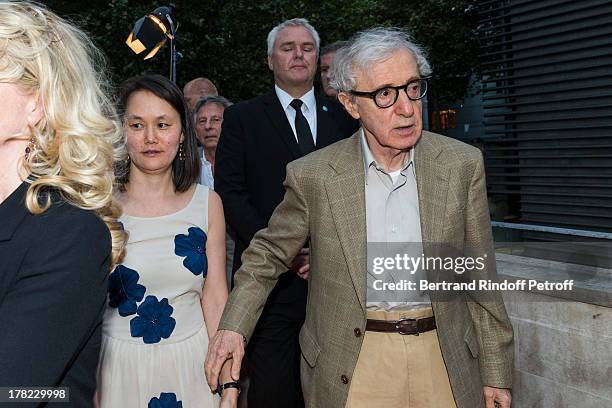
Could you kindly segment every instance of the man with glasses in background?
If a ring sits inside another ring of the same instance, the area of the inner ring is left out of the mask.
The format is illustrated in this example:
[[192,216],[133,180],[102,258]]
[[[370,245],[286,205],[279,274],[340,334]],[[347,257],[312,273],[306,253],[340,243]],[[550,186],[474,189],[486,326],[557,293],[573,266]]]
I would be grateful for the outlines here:
[[206,373],[210,386],[216,386],[221,363],[232,357],[232,375],[237,375],[243,351],[243,336],[248,340],[266,297],[279,275],[307,240],[310,244],[310,275],[306,318],[300,334],[302,386],[307,407],[352,408],[380,407],[441,408],[510,408],[513,361],[513,330],[499,293],[470,291],[450,293],[422,289],[380,291],[381,275],[390,280],[384,283],[435,281],[434,271],[418,269],[412,274],[391,266],[388,274],[379,275],[370,260],[380,245],[416,243],[426,255],[436,254],[437,245],[450,244],[484,251],[483,269],[473,269],[458,278],[453,271],[443,277],[452,279],[496,280],[495,265],[487,203],[484,167],[481,153],[472,146],[422,130],[422,99],[427,93],[427,76],[432,72],[422,49],[399,29],[377,28],[358,33],[335,57],[333,83],[341,103],[362,126],[355,135],[288,165],[285,197],[272,216],[267,229],[258,232],[243,255],[243,262],[207,358]]

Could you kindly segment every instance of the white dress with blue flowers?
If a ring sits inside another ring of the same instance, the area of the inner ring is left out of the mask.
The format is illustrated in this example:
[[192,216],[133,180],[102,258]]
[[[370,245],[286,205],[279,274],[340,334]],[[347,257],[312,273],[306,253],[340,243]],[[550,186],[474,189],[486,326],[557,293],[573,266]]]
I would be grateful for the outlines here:
[[109,278],[109,296],[104,318],[102,344],[98,374],[98,390],[99,406],[103,408],[210,408],[218,406],[218,399],[210,393],[204,374],[204,362],[208,345],[208,338],[201,305],[202,290],[207,268],[205,251],[208,226],[208,187],[198,185],[190,202],[184,209],[166,216],[143,218],[124,215],[120,220],[129,234],[126,256],[122,264],[116,267]]

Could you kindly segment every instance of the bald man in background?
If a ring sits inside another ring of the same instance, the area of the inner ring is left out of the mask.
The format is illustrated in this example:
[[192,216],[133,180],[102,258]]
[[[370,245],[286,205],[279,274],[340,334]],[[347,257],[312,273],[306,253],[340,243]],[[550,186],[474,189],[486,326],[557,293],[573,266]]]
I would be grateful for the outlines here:
[[213,82],[206,78],[202,77],[198,77],[190,81],[184,86],[183,91],[184,97],[189,109],[192,113],[196,104],[199,99],[205,96],[218,96],[218,91],[216,87]]

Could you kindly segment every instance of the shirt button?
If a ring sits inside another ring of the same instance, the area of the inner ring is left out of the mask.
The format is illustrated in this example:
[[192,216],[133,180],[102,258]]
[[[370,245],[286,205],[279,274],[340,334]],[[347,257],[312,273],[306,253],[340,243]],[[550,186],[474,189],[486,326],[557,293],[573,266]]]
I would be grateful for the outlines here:
[[341,375],[341,380],[343,384],[348,384],[349,380],[347,376],[345,375]]
[[362,333],[361,332],[360,328],[355,328],[354,331],[355,337],[360,337]]

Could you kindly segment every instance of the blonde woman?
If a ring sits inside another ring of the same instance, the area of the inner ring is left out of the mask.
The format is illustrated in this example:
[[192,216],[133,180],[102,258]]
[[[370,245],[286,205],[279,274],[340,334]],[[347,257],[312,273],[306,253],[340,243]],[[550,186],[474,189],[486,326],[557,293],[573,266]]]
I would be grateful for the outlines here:
[[228,388],[222,391],[221,401],[209,391],[204,374],[204,364],[209,338],[215,334],[227,297],[227,284],[225,276],[225,224],[220,197],[206,186],[197,184],[200,168],[195,131],[180,89],[166,78],[158,75],[147,75],[128,79],[121,85],[119,104],[129,156],[129,167],[124,177],[120,177],[121,188],[118,196],[125,211],[120,219],[129,235],[125,260],[115,268],[110,277],[108,304],[104,318],[102,346],[98,377],[98,395],[100,408],[165,407],[169,408],[190,407],[207,408],[236,406],[238,393],[237,385],[226,371],[222,376]]
[[96,365],[99,354],[102,312],[105,302],[109,270],[121,257],[125,236],[117,220],[119,209],[113,198],[113,161],[120,158],[120,126],[113,120],[115,112],[102,87],[104,83],[99,70],[104,66],[96,49],[82,32],[43,7],[32,3],[1,1],[0,6],[0,387],[69,387],[70,406],[89,407],[93,405]]

